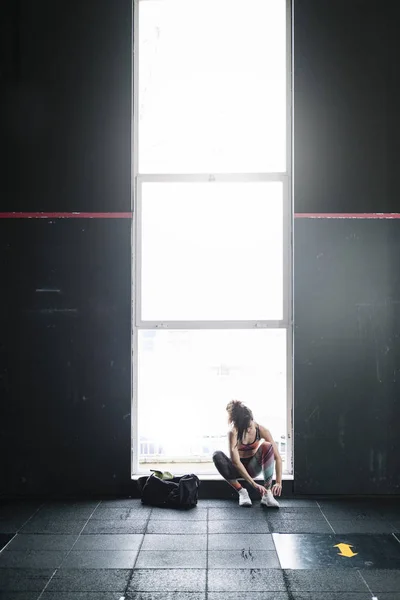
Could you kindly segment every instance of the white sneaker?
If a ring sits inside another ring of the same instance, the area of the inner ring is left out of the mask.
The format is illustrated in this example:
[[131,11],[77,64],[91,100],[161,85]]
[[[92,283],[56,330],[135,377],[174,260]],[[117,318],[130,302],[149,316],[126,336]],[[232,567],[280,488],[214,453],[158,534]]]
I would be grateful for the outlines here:
[[278,508],[280,506],[278,502],[274,497],[271,490],[267,490],[266,494],[261,498],[261,505],[264,506]]
[[243,488],[238,492],[239,496],[239,506],[246,506],[244,507],[252,506],[252,503],[247,490]]

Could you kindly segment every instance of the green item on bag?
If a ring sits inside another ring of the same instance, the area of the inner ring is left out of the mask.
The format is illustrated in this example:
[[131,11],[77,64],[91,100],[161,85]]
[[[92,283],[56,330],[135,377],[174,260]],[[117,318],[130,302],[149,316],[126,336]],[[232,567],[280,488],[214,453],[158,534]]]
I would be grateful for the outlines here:
[[163,472],[156,470],[149,470],[154,473],[156,477],[160,478],[162,480],[168,480],[173,479],[173,475],[169,472]]

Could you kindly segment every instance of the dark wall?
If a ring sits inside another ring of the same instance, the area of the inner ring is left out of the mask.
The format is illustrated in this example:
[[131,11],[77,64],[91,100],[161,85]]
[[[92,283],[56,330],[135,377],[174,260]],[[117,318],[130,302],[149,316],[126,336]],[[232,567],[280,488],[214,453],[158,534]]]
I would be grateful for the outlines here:
[[43,220],[39,219],[11,221],[0,219],[0,232],[2,296],[0,301],[1,327],[0,354],[0,437],[1,465],[0,490],[8,493],[51,494],[110,493],[130,489],[130,424],[131,354],[130,255],[131,229],[129,220]]
[[[131,343],[131,219],[74,219],[62,220],[0,219],[0,454],[0,494],[101,494],[128,493],[132,488],[130,479]],[[67,3],[44,0],[4,0],[0,5],[1,73],[1,136],[0,211],[77,211],[114,212],[131,210],[131,107],[132,8],[130,0],[73,0]]]
[[3,0],[0,4],[0,36],[2,40],[2,145],[4,150],[0,186],[1,211],[130,211],[131,135],[131,104],[132,8],[130,0],[73,0],[66,2],[50,0]]
[[295,355],[295,489],[297,493],[364,494],[400,493],[400,268],[400,220],[300,220],[296,221],[295,270]]
[[295,211],[299,213],[360,212],[389,212],[399,210],[397,166],[400,149],[400,124],[399,109],[400,97],[398,61],[399,43],[396,28],[396,11],[398,6],[394,0],[381,3],[377,0],[294,0],[294,151]]
[[[400,347],[400,220],[330,219],[296,219],[294,230],[294,320],[294,425],[295,491],[300,493],[363,494],[400,494],[400,420],[399,397]],[[397,164],[399,157],[399,42],[395,30],[395,2],[328,0],[295,0],[294,82],[294,205],[296,213],[374,213],[399,211]]]

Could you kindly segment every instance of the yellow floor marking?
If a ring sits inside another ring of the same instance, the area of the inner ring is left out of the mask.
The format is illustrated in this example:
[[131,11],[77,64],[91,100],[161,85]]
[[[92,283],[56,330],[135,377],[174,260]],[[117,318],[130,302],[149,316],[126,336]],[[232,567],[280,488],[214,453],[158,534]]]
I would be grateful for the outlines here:
[[337,554],[340,556],[348,557],[350,558],[357,555],[359,553],[354,553],[351,548],[354,546],[348,544],[342,543],[333,546],[337,548],[341,551]]

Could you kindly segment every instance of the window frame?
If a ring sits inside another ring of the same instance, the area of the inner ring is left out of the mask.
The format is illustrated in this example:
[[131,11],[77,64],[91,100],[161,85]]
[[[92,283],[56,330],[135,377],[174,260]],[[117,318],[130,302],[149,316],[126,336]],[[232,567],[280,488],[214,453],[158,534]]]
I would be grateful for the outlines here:
[[[292,169],[293,159],[292,128],[292,63],[292,0],[284,0],[286,4],[286,151],[286,171],[275,173],[241,173],[229,174],[223,173],[185,174],[140,174],[138,170],[138,96],[135,92],[138,87],[139,4],[148,0],[133,0],[133,41],[132,120],[133,125],[132,138],[133,157],[132,164],[132,208],[133,212],[132,245],[133,252],[132,263],[132,396],[131,429],[132,436],[131,469],[132,477],[143,474],[139,467],[138,387],[137,383],[138,369],[138,329],[221,329],[282,328],[286,330],[286,349],[287,407],[286,468],[284,474],[289,479],[293,474],[293,288],[292,282],[293,262],[293,187]],[[141,188],[144,182],[206,182],[211,185],[215,182],[258,182],[280,181],[283,185],[283,319],[278,321],[272,320],[252,321],[141,321],[141,298],[140,287],[141,265],[141,209],[142,205]],[[158,0],[165,2],[169,0]]]

